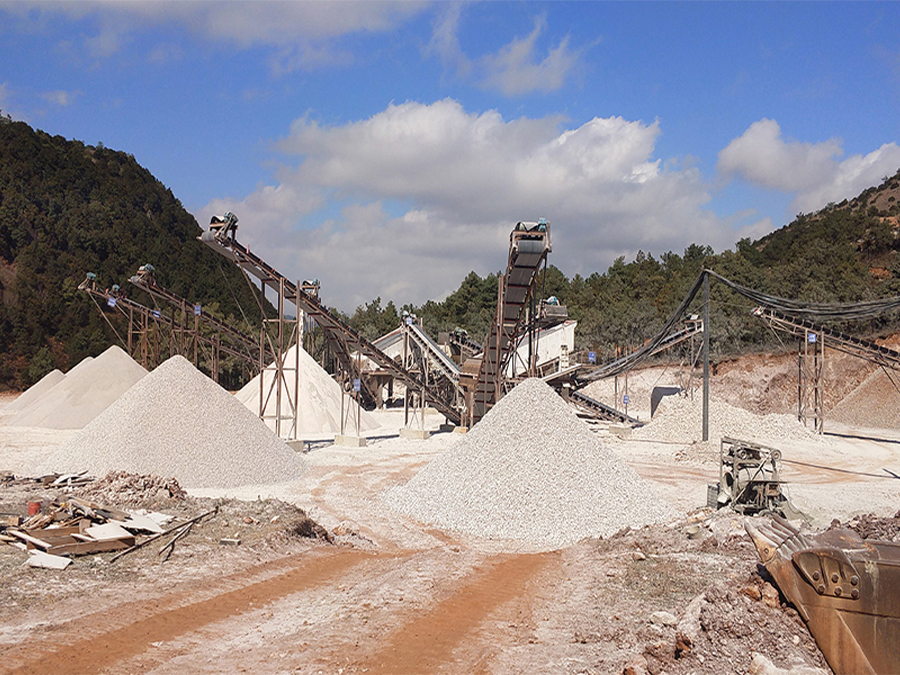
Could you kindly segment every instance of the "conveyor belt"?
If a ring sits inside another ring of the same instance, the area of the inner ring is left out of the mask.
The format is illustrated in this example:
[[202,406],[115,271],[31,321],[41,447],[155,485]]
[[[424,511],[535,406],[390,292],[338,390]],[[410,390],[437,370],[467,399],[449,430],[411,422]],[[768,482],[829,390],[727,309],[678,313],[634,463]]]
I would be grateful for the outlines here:
[[[402,381],[413,390],[423,390],[421,379],[398,364],[334,315],[317,299],[298,289],[296,285],[232,237],[217,238],[214,232],[206,231],[200,238],[206,245],[236,264],[247,273],[259,279],[262,284],[277,288],[283,284],[286,300],[293,303],[310,317],[322,330],[329,347],[338,359],[343,370],[348,373],[356,373],[356,365],[351,353],[357,351],[393,377]],[[449,420],[457,424],[461,423],[459,412],[437,392],[429,387],[424,387],[427,401]]]
[[592,414],[600,418],[611,421],[636,425],[643,424],[638,420],[629,416],[623,412],[593,399],[578,391],[570,391],[569,396],[570,402],[579,407],[586,409]]
[[900,370],[900,352],[841,332],[804,319],[793,317],[768,307],[759,307],[754,310],[753,314],[768,321],[772,327],[797,336],[804,337],[808,333],[816,333],[828,337],[826,344],[829,347],[893,370]]
[[477,423],[501,397],[502,374],[516,342],[527,303],[533,292],[539,270],[551,248],[549,228],[544,221],[530,226],[520,222],[510,236],[510,247],[506,271],[500,280],[497,310],[486,341],[476,383],[471,414],[473,423]]
[[[92,283],[86,281],[79,285],[79,289],[89,294],[104,317],[103,306],[110,307],[110,298],[115,300],[114,309],[130,320],[132,314],[160,324],[170,331],[177,331],[182,327],[171,318],[166,316],[159,311],[136,302],[124,296],[111,294],[108,290],[101,291]],[[247,352],[216,341],[206,336],[198,335],[199,340],[210,348],[215,349],[246,361],[255,367],[258,360],[251,357]],[[151,369],[160,364],[150,361],[141,364],[146,368]],[[126,341],[119,336],[125,348],[129,348]],[[102,300],[102,305],[96,301]]]
[[[646,350],[639,350],[644,358],[648,358],[660,352],[673,347],[687,340],[696,335],[702,335],[703,331],[702,322],[693,322],[684,328],[659,340],[657,344]],[[579,382],[579,388],[584,386],[590,382],[610,377],[621,373],[623,364],[627,364],[632,361],[638,352],[633,353],[604,365],[578,378]]]
[[[208,326],[221,335],[225,335],[239,345],[243,351],[242,357],[253,365],[255,370],[258,370],[259,352],[259,341],[234,328],[223,321],[202,311],[197,315],[200,322]],[[128,280],[152,296],[165,302],[174,308],[184,311],[188,308],[193,308],[194,304],[189,302],[155,283],[149,282],[136,274]],[[267,348],[264,353],[264,359],[265,363],[271,363],[275,357]]]
[[460,368],[440,347],[423,329],[414,322],[408,324],[410,338],[427,356],[432,365],[438,369],[448,380],[454,382],[458,385],[460,373]]

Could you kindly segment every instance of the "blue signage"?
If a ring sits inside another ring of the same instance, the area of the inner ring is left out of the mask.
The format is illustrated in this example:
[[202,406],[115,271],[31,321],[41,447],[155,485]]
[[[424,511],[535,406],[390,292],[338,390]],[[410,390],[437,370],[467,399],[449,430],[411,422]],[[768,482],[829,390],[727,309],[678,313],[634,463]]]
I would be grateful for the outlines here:
[[588,359],[589,363],[596,363],[596,352],[592,351],[588,351]]

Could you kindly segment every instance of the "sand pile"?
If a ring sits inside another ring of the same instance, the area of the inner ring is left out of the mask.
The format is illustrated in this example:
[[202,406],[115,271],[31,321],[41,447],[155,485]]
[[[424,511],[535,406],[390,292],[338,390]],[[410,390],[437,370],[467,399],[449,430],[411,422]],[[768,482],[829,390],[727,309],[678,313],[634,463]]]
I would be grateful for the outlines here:
[[[5,412],[11,413],[20,411],[34,402],[41,397],[48,391],[65,378],[65,374],[58,369],[54,369],[20,395],[5,408]],[[87,357],[87,359],[92,359],[92,357]]]
[[[300,438],[318,435],[333,435],[341,432],[341,402],[342,392],[340,386],[302,347],[299,351],[298,414],[298,428],[296,436]],[[264,413],[264,421],[270,429],[275,430],[276,401],[275,391],[272,387],[276,373],[273,365],[254,378],[234,396],[256,415],[259,411],[260,391],[260,379],[263,379],[264,393],[268,398]],[[286,388],[282,390],[281,421],[281,435],[289,438],[293,422],[291,410],[285,390],[293,397],[297,372],[294,368],[297,346],[288,351],[285,357],[285,372]],[[356,434],[356,415],[354,406],[353,414],[349,415],[351,400],[347,396],[344,401],[346,425],[345,432]],[[361,410],[360,432],[375,430],[380,426],[367,411]]]
[[430,463],[405,485],[388,491],[384,499],[394,509],[428,523],[482,537],[526,541],[559,548],[590,536],[608,536],[621,529],[666,520],[674,515],[672,509],[657,496],[652,487],[603,444],[548,385],[537,379],[528,379],[513,389],[465,436]]
[[59,448],[49,457],[43,470],[61,472],[88,470],[92,475],[101,476],[116,470],[175,478],[185,488],[228,488],[246,485],[262,485],[291,481],[306,471],[306,462],[230,394],[196,369],[182,356],[173,356],[139,381],[70,441]]
[[9,425],[63,429],[81,429],[101,413],[130,387],[146,375],[147,371],[133,360],[127,353],[117,346],[112,346],[94,359],[84,359],[72,369],[55,385],[23,407],[7,421]]
[[[777,447],[787,441],[804,441],[823,442],[822,437],[802,425],[795,415],[774,414],[756,415],[742,408],[738,408],[721,401],[711,400],[709,415],[709,437],[711,442],[719,443],[723,436],[753,441]],[[639,440],[647,440],[688,443],[702,439],[702,397],[695,394],[694,398],[675,396],[666,397],[661,401],[654,417],[648,424],[633,431],[632,438]]]

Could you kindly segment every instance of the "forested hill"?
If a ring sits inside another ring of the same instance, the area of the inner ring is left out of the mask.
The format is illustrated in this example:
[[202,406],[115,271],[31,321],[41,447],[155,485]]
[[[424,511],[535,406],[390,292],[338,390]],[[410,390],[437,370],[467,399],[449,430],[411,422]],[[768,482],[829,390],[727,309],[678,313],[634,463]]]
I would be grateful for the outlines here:
[[[239,324],[240,308],[257,307],[238,269],[210,252],[196,238],[202,230],[173,194],[128,154],[47,134],[0,116],[0,388],[23,388],[53,368],[67,369],[86,356],[97,355],[117,340],[88,296],[76,288],[88,271],[96,273],[101,285],[119,284],[140,302],[151,302],[127,281],[142,263],[153,263],[160,284],[219,317]],[[790,224],[757,241],[741,240],[733,251],[716,252],[699,242],[680,253],[639,253],[633,261],[618,260],[604,272],[570,278],[551,264],[539,286],[544,296],[556,295],[579,323],[575,347],[597,350],[601,359],[613,357],[618,349],[630,349],[657,333],[705,267],[741,284],[785,298],[822,302],[844,302],[900,295],[900,171],[853,199],[812,214],[801,214]],[[405,307],[420,316],[429,334],[461,328],[482,341],[493,317],[498,275],[482,277],[472,271],[446,300]],[[711,324],[714,354],[721,356],[773,344],[772,332],[749,315],[748,302],[720,285],[713,285]],[[376,337],[400,325],[397,307],[378,298],[358,309],[349,322],[368,337]],[[897,331],[895,316],[850,327],[852,331],[872,335]]]
[[[900,171],[852,200],[830,205],[816,214],[801,214],[791,223],[757,241],[741,240],[734,249],[718,253],[699,242],[688,246],[681,254],[670,252],[655,255],[640,252],[633,261],[617,260],[607,271],[569,278],[552,264],[539,285],[545,296],[554,295],[568,307],[569,317],[579,320],[575,348],[596,350],[601,360],[615,357],[617,349],[633,349],[657,333],[680,304],[704,267],[742,285],[780,297],[815,302],[848,302],[900,295],[900,237],[898,233],[900,210]],[[479,342],[487,332],[496,304],[497,274],[482,277],[472,271],[445,301],[404,308],[417,314],[430,334],[464,328]],[[711,289],[711,330],[714,355],[723,356],[754,350],[781,347],[778,339],[764,323],[752,317],[750,302],[716,282]],[[373,337],[399,320],[393,303],[382,306],[380,298],[357,310],[350,323]],[[856,334],[875,336],[898,331],[897,315],[861,324],[840,326]],[[565,227],[565,223],[550,223],[556,227]],[[700,312],[699,300],[692,311]]]
[[97,355],[113,343],[114,337],[88,296],[76,288],[90,270],[104,286],[118,283],[133,296],[141,292],[126,283],[142,263],[153,263],[160,284],[189,300],[202,303],[205,311],[224,317],[240,314],[234,297],[244,308],[257,305],[237,267],[223,263],[196,239],[202,230],[173,194],[128,154],[49,135],[8,119],[0,119],[0,374],[0,388],[28,386],[54,366],[64,370],[89,355]]

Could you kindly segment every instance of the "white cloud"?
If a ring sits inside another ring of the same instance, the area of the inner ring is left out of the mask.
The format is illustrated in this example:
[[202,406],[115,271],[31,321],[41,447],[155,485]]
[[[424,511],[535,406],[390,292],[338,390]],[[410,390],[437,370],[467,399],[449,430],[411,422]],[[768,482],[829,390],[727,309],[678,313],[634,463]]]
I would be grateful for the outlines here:
[[[696,168],[663,168],[653,153],[660,126],[619,118],[595,119],[565,130],[559,117],[505,120],[496,112],[468,113],[453,99],[427,105],[411,102],[392,106],[368,119],[330,128],[301,117],[276,147],[295,163],[281,170],[276,185],[263,187],[244,198],[212,203],[201,209],[201,219],[227,207],[241,218],[240,240],[291,278],[319,277],[325,301],[347,311],[379,295],[400,304],[440,297],[456,288],[470,269],[484,275],[505,266],[509,233],[517,221],[549,218],[555,248],[550,260],[567,274],[603,271],[617,255],[631,256],[639,249],[652,252],[681,251],[690,243],[710,244],[719,250],[735,243],[732,230],[704,207],[711,197]],[[325,222],[318,208],[342,204],[340,213],[329,212]]]
[[535,22],[534,30],[526,37],[514,40],[494,54],[486,56],[481,61],[485,72],[483,83],[485,87],[498,90],[508,96],[515,96],[535,92],[545,93],[559,90],[580,59],[580,52],[570,50],[568,37],[562,39],[558,46],[550,50],[542,60],[538,61],[536,42],[546,28],[546,20],[540,16]]
[[458,33],[460,29],[462,4],[458,3],[447,4],[445,10],[434,23],[432,37],[426,52],[439,56],[445,67],[452,69],[461,77],[473,76],[480,86],[486,89],[499,91],[507,96],[519,96],[535,92],[548,93],[561,89],[581,62],[585,49],[571,49],[568,37],[563,38],[556,47],[549,49],[542,59],[537,42],[548,26],[544,16],[536,17],[532,32],[524,38],[516,38],[496,51],[473,60],[464,53],[459,44]]
[[444,4],[442,13],[438,14],[433,24],[433,30],[432,37],[426,51],[439,57],[445,66],[453,69],[461,76],[467,76],[472,68],[472,64],[468,57],[463,53],[458,40],[458,33],[461,15],[462,3],[452,2]]
[[48,102],[60,107],[67,107],[73,103],[75,98],[78,94],[78,92],[70,92],[62,90],[44,92],[40,97]]
[[[339,2],[257,2],[248,0],[180,2],[141,2],[110,0],[83,0],[79,2],[38,3],[0,2],[0,9],[23,25],[41,26],[54,16],[61,15],[72,20],[92,19],[96,24],[96,33],[78,35],[85,53],[93,59],[107,58],[119,53],[132,34],[153,25],[172,24],[180,25],[210,40],[246,48],[261,46],[275,48],[274,67],[279,72],[347,62],[348,55],[339,49],[333,52],[331,41],[349,34],[389,31],[423,11],[428,4],[413,0],[347,0]],[[149,59],[153,60],[169,47],[152,49]]]
[[884,175],[892,175],[900,165],[900,148],[894,143],[886,144],[866,155],[854,155],[842,160],[843,150],[841,140],[833,139],[818,143],[806,143],[782,138],[780,127],[775,120],[763,119],[752,124],[742,135],[731,142],[718,156],[718,171],[726,176],[738,176],[760,187],[796,195],[790,207],[795,213],[815,211],[832,202],[854,197],[866,188],[878,183]]
[[781,129],[775,120],[763,119],[752,124],[743,135],[732,141],[718,156],[718,168],[721,173],[739,175],[750,182],[767,188],[788,192],[802,190],[819,184],[828,177],[834,159],[843,153],[840,142],[834,139],[816,144],[803,143],[796,141],[786,141],[781,138]]

